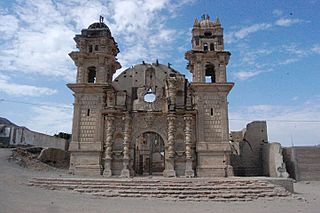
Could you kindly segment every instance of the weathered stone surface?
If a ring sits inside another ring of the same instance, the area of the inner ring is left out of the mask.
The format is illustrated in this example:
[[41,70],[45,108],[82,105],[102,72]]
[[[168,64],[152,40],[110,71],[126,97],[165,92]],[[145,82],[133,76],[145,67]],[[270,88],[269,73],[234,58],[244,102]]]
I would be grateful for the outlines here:
[[232,140],[233,147],[232,164],[234,168],[235,174],[239,176],[258,176],[267,175],[263,170],[263,146],[268,143],[267,126],[265,121],[255,121],[247,124],[246,128],[240,131],[231,132],[230,137],[231,142]]
[[320,179],[320,147],[316,146],[312,147],[305,147],[301,146],[303,147],[294,147],[284,148],[284,160],[291,178],[293,178],[299,181],[319,181]]
[[45,148],[44,150],[43,148],[38,157],[39,160],[50,165],[52,165],[55,167],[66,168],[68,164],[69,166],[70,157],[69,153],[65,151],[60,149],[50,148]]
[[113,74],[121,67],[116,57],[119,51],[116,43],[108,27],[103,23],[95,23],[82,31],[74,39],[77,44],[78,50],[69,54],[77,67],[77,82],[67,85],[74,93],[74,112],[72,134],[70,171],[77,174],[127,177],[141,175],[161,175],[169,177],[182,176],[192,177],[197,176],[207,176],[224,177],[234,175],[230,161],[230,148],[228,142],[228,122],[227,95],[234,85],[226,81],[226,69],[229,59],[230,53],[224,50],[223,37],[223,30],[220,23],[210,20],[209,16],[205,16],[192,30],[192,49],[186,53],[185,57],[189,62],[188,68],[193,76],[193,82],[189,83],[185,76],[174,69],[169,65],[162,65],[157,61],[151,64],[143,62],[125,70],[113,80]]
[[273,184],[267,179],[235,179],[231,178],[225,179],[189,179],[181,178],[177,179],[167,178],[163,178],[156,180],[143,178],[131,179],[100,179],[54,178],[35,178],[29,181],[29,186],[36,186],[48,189],[65,190],[70,190],[82,193],[90,194],[98,196],[113,197],[149,198],[151,197],[168,200],[181,200],[204,201],[245,201],[262,198],[266,199],[267,198],[290,197],[291,193],[287,191],[281,186],[284,184],[292,185],[292,181],[283,179],[284,183],[280,183],[280,187],[274,179],[270,180],[276,182]]
[[265,175],[272,177],[279,177],[288,178],[289,174],[287,173],[286,166],[283,160],[283,156],[282,152],[283,150],[280,143],[267,143],[269,144],[264,144],[263,149],[263,167],[265,171]]

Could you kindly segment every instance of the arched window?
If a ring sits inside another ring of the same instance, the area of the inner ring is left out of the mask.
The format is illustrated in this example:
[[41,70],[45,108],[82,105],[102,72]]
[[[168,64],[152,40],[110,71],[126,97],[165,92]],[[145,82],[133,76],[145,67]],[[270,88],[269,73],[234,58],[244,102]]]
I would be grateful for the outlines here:
[[89,52],[90,54],[93,50],[93,45],[89,45]]
[[216,82],[215,73],[215,68],[213,64],[210,63],[206,65],[205,70],[205,75],[206,83],[214,83]]
[[214,44],[212,43],[210,43],[210,51],[214,51]]
[[88,83],[96,83],[96,68],[94,67],[89,67],[88,70]]
[[205,42],[203,46],[204,50],[204,51],[208,51],[208,44],[206,43]]

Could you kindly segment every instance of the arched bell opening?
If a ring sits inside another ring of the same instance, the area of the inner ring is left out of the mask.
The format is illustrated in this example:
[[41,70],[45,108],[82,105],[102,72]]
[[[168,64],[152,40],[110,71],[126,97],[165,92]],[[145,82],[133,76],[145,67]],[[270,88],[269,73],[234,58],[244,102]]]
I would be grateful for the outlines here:
[[205,68],[205,77],[206,83],[216,83],[215,68],[216,67],[212,64],[210,63],[206,65]]

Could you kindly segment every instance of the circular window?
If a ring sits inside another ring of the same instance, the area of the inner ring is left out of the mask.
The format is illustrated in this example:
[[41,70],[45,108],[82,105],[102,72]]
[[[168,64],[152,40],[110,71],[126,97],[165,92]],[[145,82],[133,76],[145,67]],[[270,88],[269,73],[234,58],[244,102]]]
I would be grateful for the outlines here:
[[156,95],[152,93],[147,93],[144,97],[144,101],[150,103],[154,102],[156,99]]

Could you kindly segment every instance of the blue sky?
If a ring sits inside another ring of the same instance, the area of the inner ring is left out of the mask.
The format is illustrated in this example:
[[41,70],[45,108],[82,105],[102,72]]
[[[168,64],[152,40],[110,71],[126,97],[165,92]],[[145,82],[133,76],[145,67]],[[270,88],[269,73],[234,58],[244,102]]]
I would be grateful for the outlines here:
[[190,78],[190,73],[185,69],[187,62],[184,58],[184,53],[191,48],[191,29],[195,17],[200,18],[202,14],[207,13],[214,19],[218,15],[224,29],[225,47],[232,55],[227,69],[229,81],[236,83],[229,96],[230,130],[240,130],[249,122],[255,120],[268,120],[269,141],[281,142],[284,146],[297,145],[311,145],[320,144],[320,36],[320,0],[267,0],[226,1],[180,0],[119,0],[115,1],[103,0],[64,0],[0,0],[0,115],[19,125],[25,126],[30,129],[50,134],[61,132],[71,132],[73,95],[65,85],[75,81],[76,68],[67,54],[75,49],[74,36],[94,22],[102,15],[119,45],[120,51],[118,58],[123,68],[116,73],[118,74],[125,68],[139,63],[143,60],[150,63],[157,59],[164,64],[171,63],[173,67]]

